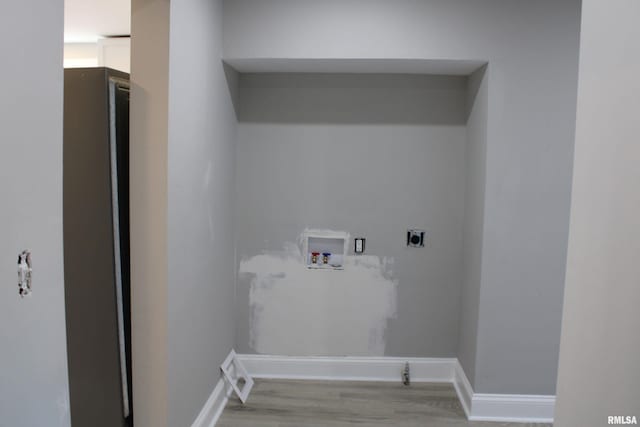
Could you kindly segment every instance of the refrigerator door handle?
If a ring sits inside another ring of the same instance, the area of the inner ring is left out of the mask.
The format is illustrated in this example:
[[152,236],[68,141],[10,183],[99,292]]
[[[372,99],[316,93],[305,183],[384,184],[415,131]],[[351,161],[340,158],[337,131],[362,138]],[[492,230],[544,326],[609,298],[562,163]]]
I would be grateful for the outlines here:
[[117,308],[118,332],[121,380],[124,418],[129,417],[130,413],[129,380],[127,373],[127,364],[125,334],[124,314],[122,280],[122,276],[121,253],[118,188],[117,140],[116,125],[116,92],[120,83],[117,79],[109,78],[109,125],[111,184],[112,209],[114,248],[115,284]]

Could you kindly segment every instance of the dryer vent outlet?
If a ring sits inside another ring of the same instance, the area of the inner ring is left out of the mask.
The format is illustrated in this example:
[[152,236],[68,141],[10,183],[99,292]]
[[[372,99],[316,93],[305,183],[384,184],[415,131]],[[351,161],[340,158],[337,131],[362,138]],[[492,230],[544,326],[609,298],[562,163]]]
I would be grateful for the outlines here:
[[412,229],[407,230],[407,247],[414,247],[419,248],[424,247],[425,234],[425,230]]

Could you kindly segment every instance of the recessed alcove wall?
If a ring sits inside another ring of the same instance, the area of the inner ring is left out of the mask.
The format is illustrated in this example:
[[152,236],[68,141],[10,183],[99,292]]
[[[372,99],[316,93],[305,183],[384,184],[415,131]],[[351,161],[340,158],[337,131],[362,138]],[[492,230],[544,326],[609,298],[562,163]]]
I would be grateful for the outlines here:
[[[349,314],[340,311],[363,310],[370,296],[333,288],[326,299],[354,298],[339,307],[314,316],[309,314],[318,302],[297,293],[281,300],[281,317],[288,315],[284,307],[295,306],[301,316],[269,327],[259,324],[263,306],[256,306],[252,274],[239,274],[236,287],[236,344],[238,352],[265,352],[290,355],[372,355],[438,357],[458,357],[461,304],[475,305],[461,298],[461,287],[465,272],[465,236],[472,240],[466,255],[479,248],[477,233],[468,230],[482,224],[482,218],[465,222],[465,205],[472,203],[471,214],[481,213],[481,196],[466,194],[469,179],[483,183],[473,191],[484,189],[483,169],[474,165],[484,164],[484,149],[470,146],[485,141],[485,116],[474,113],[474,102],[485,103],[479,110],[486,111],[486,97],[476,98],[485,69],[481,68],[472,79],[465,75],[349,73],[240,73],[236,106],[238,120],[236,184],[236,250],[238,262],[264,254],[281,254],[286,243],[294,243],[305,228],[339,229],[367,239],[366,253],[392,263],[384,273],[396,282],[395,311],[383,328],[382,347],[375,336],[375,347],[355,347],[349,335]],[[425,248],[406,248],[406,230],[410,228],[426,229]],[[345,318],[341,333],[327,329],[337,319]],[[300,345],[297,335],[309,343]],[[354,328],[353,335],[362,331]]]

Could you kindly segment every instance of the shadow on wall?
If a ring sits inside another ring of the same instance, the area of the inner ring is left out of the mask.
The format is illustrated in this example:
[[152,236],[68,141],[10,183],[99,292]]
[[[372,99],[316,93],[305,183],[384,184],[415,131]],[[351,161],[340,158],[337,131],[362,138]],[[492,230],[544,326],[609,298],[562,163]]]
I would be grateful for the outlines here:
[[239,72],[229,65],[223,61],[221,62],[225,77],[225,78],[229,92],[236,118],[239,117]]
[[409,124],[462,125],[466,124],[467,76],[392,74],[246,73],[239,76],[239,101],[238,118],[240,122],[266,123],[349,124]]

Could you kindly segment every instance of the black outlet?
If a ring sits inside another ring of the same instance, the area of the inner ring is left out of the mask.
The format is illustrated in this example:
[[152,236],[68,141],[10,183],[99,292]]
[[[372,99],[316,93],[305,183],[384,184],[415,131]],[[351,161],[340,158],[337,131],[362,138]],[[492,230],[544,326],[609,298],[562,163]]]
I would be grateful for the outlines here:
[[425,232],[422,230],[411,229],[407,231],[407,246],[412,247],[424,247],[424,242]]

